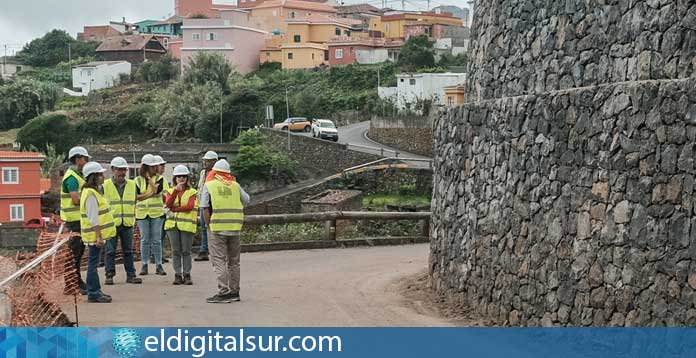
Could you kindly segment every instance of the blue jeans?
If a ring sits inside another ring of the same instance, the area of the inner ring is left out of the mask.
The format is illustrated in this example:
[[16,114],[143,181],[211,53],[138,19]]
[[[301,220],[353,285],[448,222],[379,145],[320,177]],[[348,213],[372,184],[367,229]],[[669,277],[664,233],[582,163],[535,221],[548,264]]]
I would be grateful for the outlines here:
[[137,222],[141,236],[141,257],[143,266],[146,266],[151,253],[153,254],[157,265],[162,265],[162,251],[161,247],[162,243],[162,233],[164,217],[160,217],[158,218],[149,218],[137,220]]
[[204,211],[201,207],[199,210],[198,224],[199,224],[201,241],[199,250],[199,254],[202,253],[207,253],[208,251],[208,245],[207,228],[204,219],[203,220]]
[[[102,296],[99,276],[97,271],[99,264],[100,258],[101,248],[95,245],[88,245],[88,265],[87,270],[86,283],[88,298],[93,299],[97,298]],[[111,239],[106,242],[112,241]]]
[[134,264],[133,253],[132,249],[133,231],[132,227],[119,226],[117,229],[117,235],[112,239],[107,241],[105,247],[106,251],[105,260],[105,271],[107,277],[112,277],[116,275],[115,262],[115,255],[119,239],[120,239],[123,256],[123,263],[128,278],[135,277],[136,275]]

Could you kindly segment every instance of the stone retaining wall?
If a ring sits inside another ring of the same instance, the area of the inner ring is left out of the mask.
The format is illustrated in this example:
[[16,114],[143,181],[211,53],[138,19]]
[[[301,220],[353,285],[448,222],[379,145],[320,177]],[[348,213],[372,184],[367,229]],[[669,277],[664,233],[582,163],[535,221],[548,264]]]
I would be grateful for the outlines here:
[[499,325],[696,325],[696,207],[694,203],[694,151],[696,143],[696,79],[685,79],[623,83],[471,103],[442,115],[436,124],[435,172],[430,270],[435,290],[464,304]]
[[431,118],[418,116],[412,117],[372,117],[368,136],[373,140],[391,147],[404,151],[429,157],[433,156],[433,124]]

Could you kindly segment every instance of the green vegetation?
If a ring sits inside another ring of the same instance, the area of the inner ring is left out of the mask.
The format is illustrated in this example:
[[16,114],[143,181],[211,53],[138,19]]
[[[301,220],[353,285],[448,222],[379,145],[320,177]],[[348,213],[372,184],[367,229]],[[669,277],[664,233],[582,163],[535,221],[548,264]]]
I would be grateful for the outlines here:
[[231,66],[222,54],[214,53],[201,52],[186,65],[186,70],[182,80],[189,85],[205,85],[211,82],[218,85],[225,94],[229,93],[229,80],[233,70]]
[[68,122],[68,118],[62,114],[52,113],[39,116],[29,121],[17,134],[17,140],[21,145],[23,149],[30,150],[35,148],[42,152],[47,152],[50,145],[53,145],[55,149],[58,153],[67,153],[70,147],[80,140],[75,134],[73,126]]
[[374,194],[363,197],[363,206],[375,208],[383,208],[387,205],[429,205],[432,197],[423,195],[410,195],[388,194]]
[[151,83],[170,81],[176,79],[179,73],[179,66],[176,65],[173,58],[169,55],[165,55],[154,61],[148,61],[142,64],[136,73],[135,77],[137,81]]
[[36,67],[48,67],[55,66],[62,62],[66,62],[71,58],[78,58],[82,57],[89,58],[96,58],[96,53],[95,51],[99,44],[95,42],[86,42],[78,41],[70,36],[66,31],[54,29],[42,37],[33,40],[25,46],[17,57],[25,64]]
[[435,59],[433,47],[433,43],[424,35],[412,37],[405,43],[399,55],[398,65],[404,70],[412,72],[424,68],[431,68],[435,66]]
[[14,82],[9,82],[0,87],[0,129],[10,129],[22,127],[29,120],[45,112],[53,109],[59,97],[60,91],[57,85],[51,83],[25,80],[21,80]]
[[258,243],[290,242],[309,241],[321,240],[326,231],[322,223],[300,223],[298,224],[272,225],[265,225],[258,228],[246,229],[242,231],[241,240],[243,244]]
[[233,158],[231,164],[232,170],[240,179],[241,183],[268,178],[272,178],[291,182],[295,177],[295,170],[297,166],[297,162],[293,161],[284,153],[272,150],[263,145],[263,136],[258,130],[248,130],[241,134],[233,143],[240,145],[239,153]]

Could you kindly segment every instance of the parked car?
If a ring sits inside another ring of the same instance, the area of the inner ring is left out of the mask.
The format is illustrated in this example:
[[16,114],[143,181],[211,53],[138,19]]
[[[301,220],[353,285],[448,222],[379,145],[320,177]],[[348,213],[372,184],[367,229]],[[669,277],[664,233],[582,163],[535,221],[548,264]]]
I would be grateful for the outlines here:
[[333,140],[334,142],[338,141],[338,131],[335,125],[332,121],[324,119],[316,119],[312,125],[312,131],[313,137],[321,138],[322,139]]
[[304,117],[293,117],[287,119],[283,122],[275,124],[273,127],[273,129],[286,131],[284,130],[297,131],[303,131],[309,133],[312,127],[310,120]]

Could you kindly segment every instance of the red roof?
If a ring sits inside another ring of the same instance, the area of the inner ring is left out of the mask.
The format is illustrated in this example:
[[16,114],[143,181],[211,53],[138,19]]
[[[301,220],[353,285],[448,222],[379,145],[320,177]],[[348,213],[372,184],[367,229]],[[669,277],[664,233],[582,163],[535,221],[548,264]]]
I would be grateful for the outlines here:
[[42,153],[36,152],[26,152],[6,151],[0,151],[0,160],[5,159],[45,159],[45,157]]
[[121,35],[121,32],[108,25],[102,26],[84,26],[83,33],[83,38],[86,40],[90,40],[91,37],[95,37],[97,39],[102,39],[108,37]]
[[306,23],[315,24],[328,23],[337,25],[349,27],[361,25],[363,23],[359,20],[352,19],[331,17],[323,14],[317,13],[313,13],[308,16],[300,17],[293,19],[285,20],[289,23]]
[[[144,48],[148,51],[159,52],[165,53],[166,51],[163,46],[153,35],[125,35],[106,39],[96,50],[96,52],[125,51],[143,51]],[[159,45],[160,49],[146,48],[146,46],[150,41],[154,41]]]
[[40,190],[42,193],[50,191],[51,187],[51,179],[49,178],[41,178],[40,181]]

